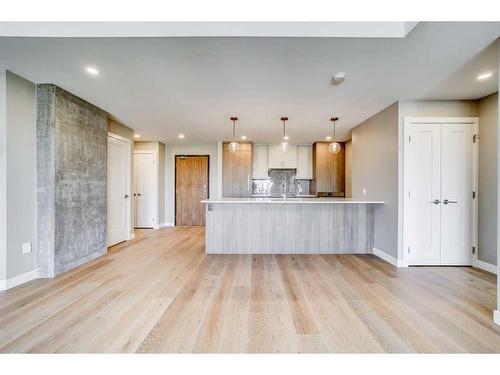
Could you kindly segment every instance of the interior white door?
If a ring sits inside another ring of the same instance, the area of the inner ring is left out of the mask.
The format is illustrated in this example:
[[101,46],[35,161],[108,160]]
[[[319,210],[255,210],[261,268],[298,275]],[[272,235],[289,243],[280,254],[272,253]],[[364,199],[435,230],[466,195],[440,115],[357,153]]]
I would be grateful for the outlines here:
[[129,185],[130,181],[130,144],[110,136],[108,139],[107,176],[108,226],[108,246],[127,240],[129,235],[130,189]]
[[405,146],[405,185],[404,218],[406,257],[409,265],[472,265],[473,223],[474,207],[472,195],[474,188],[474,152],[473,135],[476,129],[472,123],[410,123],[408,131],[408,136]]
[[472,195],[473,189],[473,140],[474,128],[469,124],[441,124],[441,265],[472,265],[472,235],[473,203]]
[[440,125],[432,124],[412,124],[410,130],[406,145],[407,149],[405,164],[405,184],[407,188],[405,199],[405,225],[406,247],[408,263],[423,265],[440,264],[440,197],[441,193],[440,180],[440,152],[441,142]]
[[156,167],[155,160],[156,158],[154,153],[134,153],[134,173],[135,187],[134,191],[135,211],[135,227],[140,228],[153,228],[157,226],[156,211]]

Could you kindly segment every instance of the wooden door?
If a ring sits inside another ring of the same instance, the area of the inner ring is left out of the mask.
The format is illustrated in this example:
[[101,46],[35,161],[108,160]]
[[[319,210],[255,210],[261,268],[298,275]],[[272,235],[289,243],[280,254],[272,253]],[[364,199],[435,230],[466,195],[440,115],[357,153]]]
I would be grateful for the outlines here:
[[223,197],[247,197],[251,196],[252,169],[253,153],[252,142],[240,142],[240,148],[235,152],[228,151],[228,143],[224,142],[223,145]]
[[176,156],[176,226],[201,226],[205,225],[205,205],[200,201],[208,198],[208,186],[209,156]]

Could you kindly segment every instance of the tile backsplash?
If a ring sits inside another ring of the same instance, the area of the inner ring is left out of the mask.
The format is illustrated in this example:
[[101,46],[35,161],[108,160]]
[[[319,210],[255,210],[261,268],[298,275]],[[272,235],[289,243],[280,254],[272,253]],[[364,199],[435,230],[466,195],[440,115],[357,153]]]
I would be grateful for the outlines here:
[[269,175],[268,179],[254,179],[252,182],[252,195],[279,195],[283,194],[294,195],[309,195],[311,188],[311,180],[296,179],[296,170],[292,169],[272,169],[268,171]]

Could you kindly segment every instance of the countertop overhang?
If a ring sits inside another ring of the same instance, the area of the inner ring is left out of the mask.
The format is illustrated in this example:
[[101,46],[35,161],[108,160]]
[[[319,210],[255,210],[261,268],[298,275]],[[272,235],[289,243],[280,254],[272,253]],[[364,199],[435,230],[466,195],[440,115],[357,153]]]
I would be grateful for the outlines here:
[[383,201],[368,200],[348,198],[285,198],[287,199],[279,198],[222,198],[218,199],[201,200],[202,203],[211,204],[384,204]]

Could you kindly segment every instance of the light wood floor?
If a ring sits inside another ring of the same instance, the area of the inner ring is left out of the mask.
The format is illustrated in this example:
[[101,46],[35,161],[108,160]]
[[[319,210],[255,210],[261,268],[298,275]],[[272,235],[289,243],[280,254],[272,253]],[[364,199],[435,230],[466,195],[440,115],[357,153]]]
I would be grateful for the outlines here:
[[204,229],[183,227],[138,232],[135,240],[111,248],[108,255],[51,280],[38,280],[6,292],[0,292],[0,352],[301,352],[500,352],[500,328],[491,322],[496,299],[496,276],[476,269],[443,267],[398,269],[371,255],[246,256],[230,255],[205,256],[203,251]]

